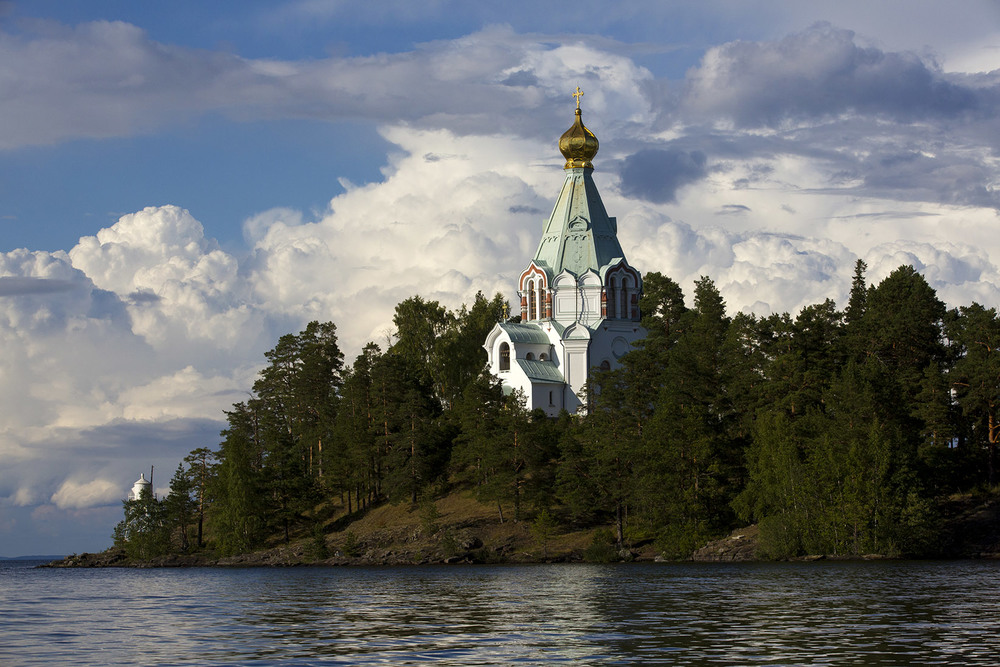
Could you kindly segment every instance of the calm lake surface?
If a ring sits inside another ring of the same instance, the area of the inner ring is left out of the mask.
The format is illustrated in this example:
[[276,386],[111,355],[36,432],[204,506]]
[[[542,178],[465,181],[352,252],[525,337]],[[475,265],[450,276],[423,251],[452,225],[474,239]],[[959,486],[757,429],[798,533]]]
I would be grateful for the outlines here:
[[0,665],[256,665],[289,664],[416,665],[576,664],[593,665],[680,664],[993,665],[1000,663],[1000,562],[833,562],[762,564],[663,564],[254,569],[76,570],[32,569],[16,563],[0,563]]

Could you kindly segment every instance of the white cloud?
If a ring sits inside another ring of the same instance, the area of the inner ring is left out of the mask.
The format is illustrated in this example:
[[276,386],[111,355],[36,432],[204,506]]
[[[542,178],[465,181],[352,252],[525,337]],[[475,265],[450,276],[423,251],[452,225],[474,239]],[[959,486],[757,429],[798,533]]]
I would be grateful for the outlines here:
[[72,509],[83,508],[112,503],[122,500],[121,485],[106,479],[96,479],[83,482],[66,480],[51,497],[51,502],[61,509]]

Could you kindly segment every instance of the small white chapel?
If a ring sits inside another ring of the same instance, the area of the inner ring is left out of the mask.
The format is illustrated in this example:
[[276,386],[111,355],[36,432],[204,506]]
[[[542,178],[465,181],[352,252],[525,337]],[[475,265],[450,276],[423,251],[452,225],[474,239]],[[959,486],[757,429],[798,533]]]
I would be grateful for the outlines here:
[[505,391],[522,390],[529,410],[539,408],[554,417],[564,409],[573,414],[584,407],[583,392],[592,368],[611,369],[619,367],[619,361],[646,332],[639,324],[639,298],[642,287],[641,274],[629,265],[617,237],[617,220],[609,217],[593,179],[593,164],[599,145],[597,137],[583,124],[579,98],[584,94],[577,87],[575,122],[559,139],[559,149],[566,160],[564,184],[542,234],[536,254],[519,277],[517,289],[520,300],[520,321],[501,321],[490,332],[485,343],[490,371],[501,380]]

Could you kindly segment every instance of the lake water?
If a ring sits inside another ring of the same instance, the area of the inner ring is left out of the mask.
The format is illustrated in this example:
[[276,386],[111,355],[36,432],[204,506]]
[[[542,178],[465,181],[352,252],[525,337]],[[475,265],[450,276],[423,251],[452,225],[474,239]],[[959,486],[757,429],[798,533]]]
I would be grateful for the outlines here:
[[19,564],[0,563],[0,665],[258,665],[285,664],[417,665],[577,664],[590,665],[680,664],[994,665],[1000,662],[1000,562],[831,562],[763,564],[663,564],[254,569],[68,570],[31,569]]

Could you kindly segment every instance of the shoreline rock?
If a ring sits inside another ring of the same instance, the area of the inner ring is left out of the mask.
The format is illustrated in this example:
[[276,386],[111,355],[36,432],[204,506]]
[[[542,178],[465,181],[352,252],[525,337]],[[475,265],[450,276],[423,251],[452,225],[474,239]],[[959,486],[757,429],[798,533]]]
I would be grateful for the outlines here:
[[698,562],[748,562],[760,560],[757,555],[758,548],[759,528],[755,525],[734,530],[728,537],[711,541],[704,546],[692,553],[691,560]]

